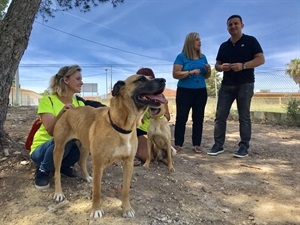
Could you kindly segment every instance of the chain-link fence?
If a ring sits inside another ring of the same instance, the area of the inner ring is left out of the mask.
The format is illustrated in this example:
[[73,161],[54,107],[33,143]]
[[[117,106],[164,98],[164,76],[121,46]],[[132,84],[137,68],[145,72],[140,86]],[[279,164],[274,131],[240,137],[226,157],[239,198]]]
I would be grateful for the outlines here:
[[[254,95],[252,99],[251,111],[256,112],[267,112],[282,113],[286,113],[287,109],[287,105],[290,100],[294,98],[296,99],[300,99],[299,84],[294,83],[293,79],[286,75],[284,70],[279,70],[272,72],[257,72],[255,76],[255,86]],[[216,108],[217,98],[214,96],[210,96],[208,100],[206,107],[206,116],[210,117],[214,116]],[[176,112],[175,101],[172,97],[169,101],[169,107],[171,112],[174,113]],[[236,102],[235,101],[232,106],[232,110],[237,111]],[[218,84],[216,88],[219,88],[220,84]]]
[[264,72],[264,71],[256,73],[255,87],[255,91],[251,106],[251,111],[277,112],[281,113],[285,113],[287,108],[287,103],[293,98],[300,99],[299,84],[296,84],[293,79],[286,74],[284,70],[278,70],[271,72]]
[[[253,98],[251,107],[251,111],[281,112],[286,112],[287,103],[291,98],[295,98],[300,99],[299,85],[294,82],[292,78],[291,78],[286,74],[284,69],[276,69],[262,68],[264,69],[257,68],[255,75],[255,93]],[[13,87],[10,96],[10,105],[37,105],[39,100],[41,96],[34,92],[30,90],[21,89],[18,97]],[[170,89],[176,90],[177,80],[173,79],[171,75],[172,73],[172,68],[169,64],[169,72],[167,72],[168,76],[166,86]],[[208,102],[206,108],[207,113],[214,114],[216,106],[216,98],[216,96],[209,97]],[[175,111],[175,96],[169,96],[170,105],[171,111]],[[164,71],[164,75],[160,70],[156,69],[156,77],[161,77],[166,76]],[[215,83],[212,76],[212,80],[213,85],[208,85],[209,90],[210,89],[215,88]],[[236,104],[234,103],[231,109],[236,110]],[[210,93],[215,93],[214,89]],[[216,87],[219,88],[220,84]]]

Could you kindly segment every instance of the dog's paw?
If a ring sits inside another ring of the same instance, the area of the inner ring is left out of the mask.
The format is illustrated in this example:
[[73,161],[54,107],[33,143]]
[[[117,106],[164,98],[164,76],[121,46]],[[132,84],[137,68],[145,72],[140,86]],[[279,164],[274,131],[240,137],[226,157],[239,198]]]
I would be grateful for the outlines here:
[[125,218],[131,218],[135,217],[135,211],[131,208],[127,209],[129,210],[123,210],[123,215],[121,215]]
[[174,167],[170,167],[169,170],[169,172],[175,172],[175,171]]
[[143,167],[148,169],[149,167],[149,162],[145,162],[143,165]]
[[90,217],[93,218],[102,218],[104,216],[104,212],[103,209],[98,209],[100,210],[93,211],[91,212]]
[[89,174],[86,178],[85,176],[85,180],[89,183],[92,182],[92,178]]
[[53,199],[57,202],[62,202],[65,198],[64,194],[60,193],[55,193]]

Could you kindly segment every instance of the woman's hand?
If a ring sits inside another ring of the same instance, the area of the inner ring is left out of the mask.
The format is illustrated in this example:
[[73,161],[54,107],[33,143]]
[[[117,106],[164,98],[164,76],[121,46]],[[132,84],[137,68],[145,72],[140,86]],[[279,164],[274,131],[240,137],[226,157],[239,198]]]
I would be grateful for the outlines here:
[[196,69],[192,70],[189,72],[191,75],[195,74],[193,75],[198,75],[202,72],[201,71],[200,69]]
[[65,112],[69,109],[72,109],[76,107],[72,104],[65,104],[65,105],[57,116],[58,119],[64,112]]
[[62,115],[65,112],[70,109],[72,109],[76,107],[72,104],[65,104],[65,105],[60,112],[56,117],[52,114],[48,113],[39,115],[41,116],[41,119],[45,127],[45,128],[49,135],[53,136],[53,133],[54,127],[57,121]]
[[65,104],[64,108],[61,110],[64,112],[68,110],[68,109],[72,109],[76,107],[72,104]]

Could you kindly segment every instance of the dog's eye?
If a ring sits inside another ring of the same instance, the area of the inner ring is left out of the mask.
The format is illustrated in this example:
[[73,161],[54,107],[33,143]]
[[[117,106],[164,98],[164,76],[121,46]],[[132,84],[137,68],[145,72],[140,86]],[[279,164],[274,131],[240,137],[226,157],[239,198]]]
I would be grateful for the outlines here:
[[134,82],[143,82],[148,80],[145,76],[141,76]]

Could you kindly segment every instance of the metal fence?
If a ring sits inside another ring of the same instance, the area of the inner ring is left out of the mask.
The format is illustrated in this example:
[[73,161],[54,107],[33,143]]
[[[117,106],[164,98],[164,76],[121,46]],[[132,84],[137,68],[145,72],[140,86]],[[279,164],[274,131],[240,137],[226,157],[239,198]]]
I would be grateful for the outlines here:
[[[294,82],[292,78],[287,75],[284,70],[275,70],[271,72],[262,70],[255,73],[255,88],[251,106],[251,111],[256,112],[265,112],[286,113],[287,107],[288,102],[292,99],[300,99],[299,85]],[[215,97],[209,97],[206,107],[206,115],[210,115],[215,113],[216,108],[217,98]],[[175,107],[171,105],[176,103],[172,99],[169,101],[171,110],[175,110]],[[232,106],[232,110],[237,110],[235,101]],[[220,84],[216,87],[219,88]]]
[[[255,94],[253,98],[252,103],[251,110],[254,111],[282,112],[286,112],[286,108],[287,104],[291,98],[295,98],[300,99],[299,84],[297,84],[286,74],[284,69],[274,69],[259,67],[255,73]],[[10,96],[10,105],[19,105],[24,106],[33,105],[37,105],[39,100],[41,96],[34,92],[29,90],[20,90],[19,97],[19,103],[17,100],[16,93],[13,87]],[[176,90],[177,80],[173,79],[171,75],[172,73],[172,66],[168,64],[169,71],[159,72],[162,71],[158,69],[154,69],[156,72],[156,77],[166,77],[166,73],[169,74],[167,79],[166,86],[171,89]],[[206,106],[208,112],[215,111],[216,102],[216,98],[211,98],[211,96],[208,100],[207,107]],[[235,102],[231,108],[236,109]],[[175,98],[169,97],[171,101]]]
[[251,107],[251,111],[279,112],[286,112],[288,102],[293,98],[300,99],[299,84],[296,84],[292,78],[286,74],[284,70],[275,70],[270,72],[268,71],[260,71],[256,73],[255,78],[255,93],[252,102]]

